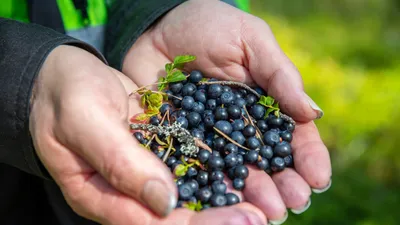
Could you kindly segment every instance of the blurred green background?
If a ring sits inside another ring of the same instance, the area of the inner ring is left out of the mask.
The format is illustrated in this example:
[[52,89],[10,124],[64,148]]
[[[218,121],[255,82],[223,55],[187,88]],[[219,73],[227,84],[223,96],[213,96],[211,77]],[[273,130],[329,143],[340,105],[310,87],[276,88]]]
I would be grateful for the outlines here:
[[288,224],[300,225],[305,224],[331,224],[384,225],[400,224],[400,148],[400,0],[292,0],[288,1],[270,0],[251,0],[251,13],[264,19],[271,27],[280,45],[299,69],[303,77],[306,90],[325,112],[324,118],[317,123],[324,141],[329,148],[333,166],[333,185],[329,191],[320,195],[313,194],[311,208],[303,214],[299,215],[290,214]]

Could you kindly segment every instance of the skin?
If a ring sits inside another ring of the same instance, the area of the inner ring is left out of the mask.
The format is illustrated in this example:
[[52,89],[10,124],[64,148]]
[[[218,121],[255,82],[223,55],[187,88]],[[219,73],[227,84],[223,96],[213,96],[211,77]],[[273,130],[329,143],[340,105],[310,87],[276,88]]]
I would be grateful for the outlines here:
[[[286,208],[301,208],[306,204],[311,194],[311,188],[324,188],[329,182],[331,174],[329,155],[312,120],[319,114],[311,108],[304,93],[301,78],[297,70],[280,49],[267,25],[261,20],[218,1],[210,0],[192,0],[173,9],[155,26],[142,35],[132,47],[124,59],[123,74],[107,66],[97,58],[84,50],[69,46],[59,46],[50,53],[40,70],[33,94],[30,119],[30,129],[37,154],[61,190],[68,203],[76,213],[86,218],[105,224],[121,225],[126,224],[179,224],[186,225],[207,223],[212,224],[266,224],[268,220],[278,220],[285,216]],[[137,99],[127,97],[130,92],[138,87],[155,82],[161,70],[174,56],[187,52],[197,56],[198,60],[186,69],[200,69],[210,76],[222,79],[231,79],[250,83],[255,82],[264,88],[281,103],[283,110],[299,122],[294,134],[293,147],[297,173],[293,170],[286,170],[271,177],[252,167],[244,192],[234,192],[247,202],[230,207],[208,210],[196,213],[183,209],[175,210],[166,217],[157,215],[142,198],[146,182],[156,180],[163,184],[163,190],[177,196],[177,191],[168,168],[150,152],[143,149],[128,131],[128,120],[131,115],[141,112]]]

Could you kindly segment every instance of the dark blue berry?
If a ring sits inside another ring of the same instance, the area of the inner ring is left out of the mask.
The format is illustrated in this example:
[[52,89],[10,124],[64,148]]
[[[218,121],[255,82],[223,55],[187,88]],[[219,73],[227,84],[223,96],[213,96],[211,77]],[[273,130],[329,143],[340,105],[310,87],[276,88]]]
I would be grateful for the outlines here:
[[205,115],[207,116],[203,117],[203,120],[205,128],[212,128],[214,126],[215,122],[215,117],[212,113],[211,115]]
[[245,179],[248,177],[249,173],[249,172],[248,168],[244,165],[239,165],[237,166],[236,166],[234,171],[234,175],[236,178]]
[[223,148],[224,150],[224,148],[226,144],[225,139],[221,137],[219,137],[215,139],[214,138],[213,145],[214,150],[219,151],[221,151]]
[[200,163],[205,164],[208,160],[210,158],[211,154],[210,152],[204,149],[201,149],[198,154],[198,161],[199,159]]
[[265,95],[265,93],[263,89],[259,87],[256,87],[254,90],[260,95]]
[[205,107],[203,103],[199,102],[195,102],[194,107],[193,106],[192,111],[196,112],[200,114],[204,113],[205,109]]
[[211,84],[208,89],[208,97],[214,99],[216,99],[221,96],[222,92],[222,86],[218,84]]
[[245,101],[246,99],[246,104],[247,106],[251,106],[257,102],[257,97],[253,94],[249,94],[247,95]]
[[197,199],[203,203],[205,203],[209,201],[213,193],[211,189],[208,187],[204,187],[200,189],[196,192],[195,196],[196,194]]
[[193,83],[188,83],[184,85],[181,91],[183,96],[192,96],[197,90],[196,84],[195,86]]
[[270,131],[265,132],[263,136],[264,143],[268,145],[273,147],[278,143],[280,142],[280,137],[278,133],[274,131],[270,130]]
[[149,123],[152,125],[157,126],[159,125],[160,121],[157,115],[150,117]]
[[264,106],[258,104],[254,105],[251,109],[251,112],[250,113],[253,117],[254,119],[258,120],[263,119],[264,115],[265,117],[266,110]]
[[223,181],[224,177],[224,173],[221,171],[213,171],[211,172],[210,181],[214,182],[212,181]]
[[213,194],[209,201],[212,206],[217,207],[222,207],[226,205],[227,201],[227,200],[224,194]]
[[278,127],[282,126],[284,122],[282,118],[274,116],[270,117],[268,119],[268,124],[272,127],[278,128]]
[[295,125],[291,123],[284,123],[283,125],[283,129],[288,131],[292,133],[293,133],[293,132],[295,129]]
[[228,92],[232,91],[232,88],[228,86],[224,85],[222,87],[222,91],[224,92]]
[[184,117],[180,117],[175,121],[181,125],[181,127],[187,129],[188,127],[188,120]]
[[226,184],[220,181],[214,181],[211,186],[212,192],[214,193],[225,194],[227,188]]
[[212,110],[206,109],[203,114],[203,116],[202,114],[203,118],[210,115],[213,115],[213,111]]
[[185,183],[185,180],[182,178],[178,178],[176,181],[176,185],[179,186]]
[[244,159],[242,155],[240,154],[237,155],[238,160],[237,165],[243,165],[244,161]]
[[244,144],[246,140],[242,133],[243,132],[237,131],[233,131],[235,132],[232,132],[230,137],[239,144],[242,145]]
[[209,180],[208,172],[203,170],[199,170],[201,171],[198,171],[197,178],[198,179],[196,179],[199,185],[204,186],[204,185],[208,184],[208,178]]
[[256,126],[257,124],[258,129],[263,133],[266,133],[264,132],[268,131],[268,125],[266,120],[258,120]]
[[193,128],[195,129],[192,129],[191,134],[194,138],[196,138],[200,140],[204,140],[204,132],[201,130],[197,128]]
[[171,100],[175,97],[171,96],[173,95],[173,92],[169,90],[166,90],[165,93],[168,97],[168,100]]
[[216,121],[217,120],[227,120],[228,118],[228,112],[226,108],[218,107],[215,109],[215,113],[214,113]]
[[191,186],[190,184],[186,183],[183,184],[178,187],[179,199],[182,200],[188,200],[193,196],[194,192],[194,191]]
[[160,112],[162,116],[166,114],[165,113],[168,111],[171,111],[172,107],[170,104],[166,103],[164,103],[160,108]]
[[271,163],[270,163],[272,171],[277,172],[284,170],[285,166],[285,162],[283,158],[279,157],[275,157],[271,159]]
[[231,124],[228,121],[222,120],[215,122],[215,128],[216,128],[222,132],[227,135],[230,135],[232,132],[232,128]]
[[267,170],[265,169],[269,168],[269,161],[265,158],[260,158],[262,159],[257,162],[257,167],[261,170]]
[[273,150],[271,146],[267,145],[263,145],[262,147],[261,145],[259,152],[260,156],[267,159],[271,159],[273,156]]
[[196,84],[202,80],[203,76],[201,72],[196,70],[192,70],[194,71],[191,71],[190,75],[188,79],[189,79],[189,82],[194,83]]
[[235,171],[236,167],[235,167],[228,169],[228,173],[227,174],[230,180],[231,178],[231,180],[235,179]]
[[228,154],[231,153],[236,153],[234,154],[238,153],[238,148],[235,144],[231,143],[229,143],[224,146],[224,151],[228,153]]
[[239,91],[235,90],[233,92],[235,97],[236,98],[234,99],[243,98],[243,94]]
[[136,132],[133,134],[135,138],[139,141],[139,143],[143,144],[144,140],[145,140],[144,135],[140,132]]
[[277,156],[282,157],[282,158],[287,156],[291,154],[292,152],[291,147],[289,143],[285,141],[283,141],[281,142],[276,144],[274,148],[274,154]]
[[242,112],[240,107],[236,105],[231,105],[229,106],[227,112],[228,110],[229,118],[232,119],[239,119],[241,116],[241,112]]
[[189,167],[186,173],[187,178],[188,177],[192,177],[197,176],[198,172],[195,168],[191,167]]
[[242,107],[246,106],[247,102],[245,99],[241,98],[236,98],[235,101],[235,105],[236,105],[241,108],[244,108]]
[[244,129],[245,125],[244,121],[241,119],[237,119],[235,120],[231,123],[232,125],[233,131],[240,131]]
[[228,105],[233,104],[234,102],[234,98],[235,100],[233,92],[229,91],[230,92],[223,92],[220,97],[221,103],[221,104]]
[[232,184],[234,189],[240,191],[241,191],[245,188],[245,184],[244,180],[239,178],[236,178],[234,179]]
[[222,157],[221,156],[220,152],[216,151],[213,151],[212,154],[212,156],[218,157]]
[[182,97],[181,95],[177,95],[175,96],[180,98],[180,99],[176,98],[174,98],[173,97],[172,102],[175,108],[180,108],[181,106],[181,104],[182,100],[179,100],[183,98]]
[[248,151],[244,158],[245,162],[252,164],[255,164],[257,162],[259,154],[258,151],[254,150],[249,150],[251,151]]
[[247,147],[251,149],[256,149],[260,147],[261,145],[260,141],[259,140],[259,139],[254,136],[249,138],[248,138],[246,142]]
[[238,159],[236,154],[235,153],[231,153],[229,154],[224,158],[225,166],[229,168],[231,167],[235,167],[238,163]]
[[208,169],[210,169],[212,171],[217,170],[221,170],[223,169],[225,165],[224,161],[222,157],[216,156],[212,155],[208,161]]
[[185,182],[188,183],[193,190],[194,192],[198,190],[199,188],[199,183],[194,179],[190,179]]
[[204,90],[197,90],[194,95],[194,99],[198,102],[200,102],[204,104],[206,103],[207,99],[206,94]]
[[195,103],[194,99],[192,98],[194,97],[189,96],[185,96],[182,100],[182,101],[181,105],[184,110],[190,110],[194,107]]
[[169,89],[172,93],[177,94],[179,94],[181,91],[183,87],[183,86],[182,82],[176,82],[172,83],[169,83]]
[[227,193],[225,196],[227,200],[227,201],[226,205],[230,206],[233,205],[238,204],[240,201],[239,197],[236,194],[232,193]]
[[244,136],[249,137],[251,137],[255,135],[256,133],[256,129],[253,125],[249,124],[250,125],[245,126],[242,132]]
[[170,156],[170,158],[169,156],[166,162],[167,166],[170,167],[175,163],[177,162],[177,160],[174,156]]
[[208,99],[206,102],[206,109],[213,110],[217,107],[217,103],[215,99]]
[[293,156],[291,155],[287,155],[289,156],[284,157],[285,166],[288,167],[294,167],[294,163]]
[[197,127],[201,121],[201,115],[199,113],[195,112],[191,112],[187,117],[188,122],[190,127]]
[[180,111],[179,109],[177,113],[178,117],[186,117],[188,114],[189,113],[185,110],[181,109]]
[[282,139],[282,140],[290,143],[292,140],[292,133],[288,131],[284,131],[282,132],[281,132],[280,136]]

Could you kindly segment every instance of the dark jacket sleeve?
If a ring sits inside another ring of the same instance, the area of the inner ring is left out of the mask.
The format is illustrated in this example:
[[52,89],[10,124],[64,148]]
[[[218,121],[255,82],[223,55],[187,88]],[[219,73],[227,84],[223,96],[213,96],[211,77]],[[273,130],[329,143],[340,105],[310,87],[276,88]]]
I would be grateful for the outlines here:
[[31,91],[35,79],[44,61],[49,53],[56,47],[60,45],[71,45],[85,49],[94,54],[106,63],[103,56],[92,47],[82,42],[47,28],[37,25],[23,23],[8,19],[0,18],[0,163],[4,163],[18,168],[26,172],[39,176],[48,178],[48,174],[40,162],[34,150],[29,130],[29,120]]
[[105,55],[111,66],[121,71],[123,59],[130,48],[138,38],[142,34],[153,24],[170,10],[188,0],[133,0],[129,1],[123,0],[116,0],[110,10],[106,36]]

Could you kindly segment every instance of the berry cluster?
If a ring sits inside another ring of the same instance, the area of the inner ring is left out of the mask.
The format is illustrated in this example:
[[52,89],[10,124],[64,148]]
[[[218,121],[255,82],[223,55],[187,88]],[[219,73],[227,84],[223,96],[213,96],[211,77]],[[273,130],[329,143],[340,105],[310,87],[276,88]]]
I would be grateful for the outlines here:
[[259,96],[266,96],[261,88],[256,88],[254,93],[238,85],[224,85],[216,79],[205,79],[200,71],[195,70],[188,74],[184,73],[187,79],[177,82],[170,82],[165,93],[168,98],[160,107],[160,113],[149,118],[148,123],[155,126],[168,126],[176,122],[183,128],[187,129],[194,138],[201,141],[204,145],[199,146],[199,151],[193,156],[184,155],[180,150],[181,143],[168,136],[161,134],[147,134],[141,131],[135,131],[134,136],[141,144],[149,149],[165,162],[175,176],[179,194],[179,201],[177,207],[186,207],[196,210],[202,210],[212,207],[218,207],[240,203],[239,197],[233,193],[227,193],[227,187],[223,180],[229,178],[232,182],[233,188],[241,192],[245,187],[245,181],[249,174],[248,165],[253,165],[269,174],[282,171],[287,167],[294,167],[291,144],[295,124],[282,118],[279,113],[274,113],[264,105],[259,103]]

